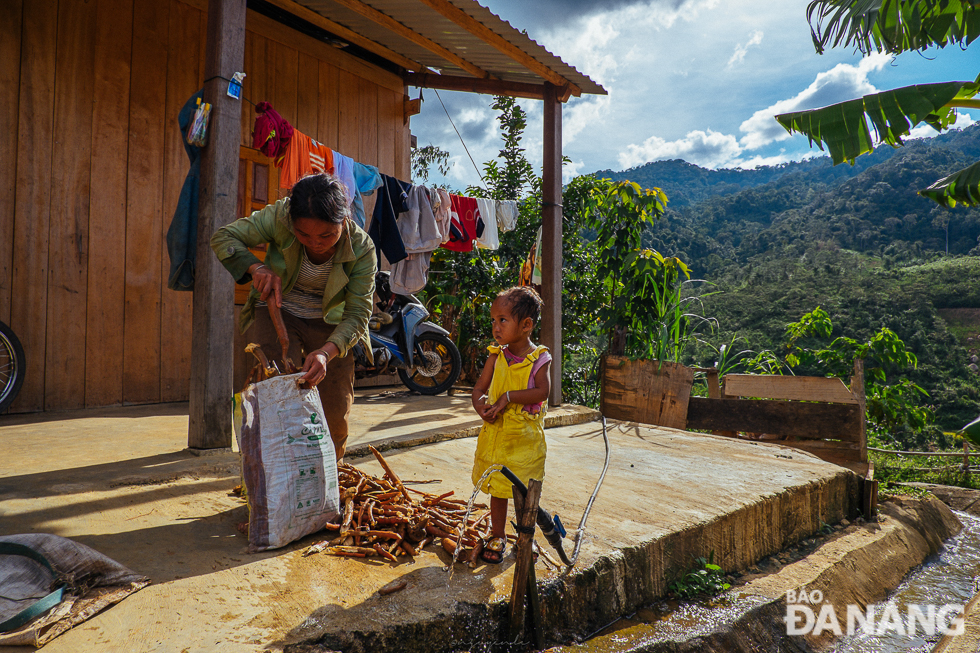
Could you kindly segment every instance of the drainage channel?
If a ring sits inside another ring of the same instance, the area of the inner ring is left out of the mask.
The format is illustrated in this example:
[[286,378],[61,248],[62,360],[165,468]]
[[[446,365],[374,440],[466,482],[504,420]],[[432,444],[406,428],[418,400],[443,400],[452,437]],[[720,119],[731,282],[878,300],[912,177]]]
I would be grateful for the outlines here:
[[[557,651],[600,653],[757,650],[806,652],[814,650],[799,637],[789,637],[783,622],[786,608],[783,602],[742,594],[737,588],[713,600],[699,603],[686,603],[662,600],[610,625],[582,644],[551,649]],[[957,535],[946,540],[938,553],[928,558],[908,575],[884,602],[875,605],[870,612],[876,629],[884,618],[890,626],[868,633],[856,627],[854,635],[847,635],[847,622],[839,623],[844,635],[834,642],[828,653],[929,653],[942,636],[942,630],[960,612],[950,607],[942,624],[938,618],[931,633],[918,621],[916,633],[911,636],[906,632],[909,606],[917,606],[928,616],[928,606],[934,606],[938,614],[945,605],[963,606],[973,597],[980,572],[980,518],[961,512],[954,512],[964,527]],[[899,625],[889,616],[888,611],[900,614]]]
[[[938,613],[942,613],[942,606],[954,604],[965,605],[977,591],[977,579],[980,575],[980,519],[966,513],[953,511],[965,527],[960,533],[946,541],[942,551],[928,559],[907,577],[890,596],[887,602],[877,604],[874,614],[874,622],[881,633],[867,633],[859,629],[853,635],[841,637],[831,651],[837,653],[929,653],[942,636],[940,629],[959,613],[954,610],[941,625],[935,628],[936,634],[926,634],[920,620],[916,622],[914,635],[898,631],[909,627],[909,608],[917,608],[928,616],[929,606],[935,606]],[[902,618],[896,623],[892,614],[896,614]],[[882,629],[883,622],[890,625]]]

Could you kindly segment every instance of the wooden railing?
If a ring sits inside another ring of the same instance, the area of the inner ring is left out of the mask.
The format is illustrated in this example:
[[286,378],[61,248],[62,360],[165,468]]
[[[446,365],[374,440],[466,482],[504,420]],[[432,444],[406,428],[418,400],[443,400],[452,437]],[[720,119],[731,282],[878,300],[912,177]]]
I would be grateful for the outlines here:
[[723,377],[719,386],[717,373],[709,374],[709,398],[690,397],[687,416],[687,428],[711,431],[716,434],[734,437],[739,433],[758,434],[768,441],[807,451],[827,461],[847,467],[863,476],[869,475],[865,421],[865,403],[862,361],[856,361],[850,388],[837,378],[728,374]]

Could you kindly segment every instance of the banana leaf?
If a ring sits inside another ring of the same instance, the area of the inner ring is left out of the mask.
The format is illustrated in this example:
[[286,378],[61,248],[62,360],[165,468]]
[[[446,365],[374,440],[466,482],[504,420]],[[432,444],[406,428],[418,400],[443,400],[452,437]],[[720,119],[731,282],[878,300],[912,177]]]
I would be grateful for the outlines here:
[[958,203],[967,206],[980,206],[980,161],[970,166],[935,182],[927,188],[917,193],[932,200],[947,208],[953,208]]
[[815,49],[821,55],[827,46],[832,47],[852,45],[865,55],[875,51],[894,53],[958,44],[962,47],[968,46],[980,36],[980,6],[973,0],[814,0],[807,6],[807,16]]
[[961,430],[961,434],[974,444],[980,446],[980,417],[965,426]]
[[[956,120],[956,111],[949,103],[974,97],[980,90],[980,85],[975,82],[945,82],[940,83],[915,85],[868,95],[860,98],[817,109],[777,115],[776,120],[790,133],[797,132],[807,136],[811,146],[815,143],[823,150],[829,151],[835,165],[847,161],[852,163],[857,156],[873,151],[875,144],[883,142],[896,147],[903,144],[902,137],[907,136],[912,128],[924,121],[940,132]],[[868,124],[869,120],[874,129],[876,138],[872,138]]]

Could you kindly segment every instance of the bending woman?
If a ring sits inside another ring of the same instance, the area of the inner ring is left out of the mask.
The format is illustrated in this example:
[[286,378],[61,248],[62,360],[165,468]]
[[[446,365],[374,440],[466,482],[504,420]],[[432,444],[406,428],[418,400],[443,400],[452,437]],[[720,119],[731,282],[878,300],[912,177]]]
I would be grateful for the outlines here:
[[[289,198],[281,200],[219,229],[210,240],[214,252],[238,283],[252,282],[252,288],[241,313],[240,327],[251,342],[255,342],[284,369],[281,352],[266,302],[275,301],[280,307],[290,342],[288,356],[292,361],[303,361],[303,382],[317,386],[338,460],[344,456],[348,434],[348,419],[353,400],[354,359],[348,352],[360,340],[370,350],[367,327],[371,313],[377,264],[374,244],[368,234],[352,221],[343,183],[329,174],[307,176],[296,183]],[[266,259],[262,262],[247,248],[268,243]]]

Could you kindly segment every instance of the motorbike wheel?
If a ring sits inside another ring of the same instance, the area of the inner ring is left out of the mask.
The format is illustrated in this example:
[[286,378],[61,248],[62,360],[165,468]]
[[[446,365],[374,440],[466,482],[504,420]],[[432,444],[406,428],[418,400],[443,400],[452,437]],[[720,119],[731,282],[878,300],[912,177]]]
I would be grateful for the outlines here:
[[416,357],[421,349],[424,359],[416,367],[409,369],[399,369],[398,374],[404,384],[410,389],[426,395],[435,395],[448,390],[456,381],[460,375],[462,366],[460,353],[453,342],[447,337],[439,333],[427,332],[416,337]]
[[0,413],[4,412],[14,400],[22,387],[26,370],[26,361],[23,348],[19,340],[8,325],[0,322]]

